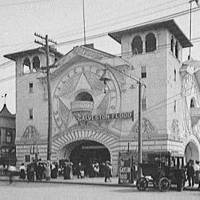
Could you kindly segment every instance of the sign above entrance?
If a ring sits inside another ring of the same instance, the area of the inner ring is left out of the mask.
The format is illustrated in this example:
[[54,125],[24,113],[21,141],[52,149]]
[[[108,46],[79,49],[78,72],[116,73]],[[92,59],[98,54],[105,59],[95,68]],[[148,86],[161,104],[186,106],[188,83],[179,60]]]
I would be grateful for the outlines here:
[[115,113],[108,114],[104,115],[85,115],[77,114],[76,117],[77,121],[96,121],[103,120],[118,119],[129,119],[131,118],[133,122],[134,120],[134,111],[130,111],[132,112]]

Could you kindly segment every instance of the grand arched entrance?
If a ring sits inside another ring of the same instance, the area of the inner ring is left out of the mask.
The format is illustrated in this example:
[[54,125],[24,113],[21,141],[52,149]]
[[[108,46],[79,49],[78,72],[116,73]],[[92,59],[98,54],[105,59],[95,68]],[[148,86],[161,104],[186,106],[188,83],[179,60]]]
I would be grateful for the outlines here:
[[[72,160],[76,163],[79,158],[84,160],[85,152],[90,156],[88,160],[97,159],[100,161],[110,160],[112,164],[113,168],[113,175],[117,175],[118,165],[118,161],[119,147],[120,149],[118,137],[113,135],[109,133],[105,130],[96,126],[92,125],[86,126],[75,126],[69,129],[61,134],[58,134],[53,137],[52,144],[52,160],[57,161],[64,158]],[[80,158],[79,154],[80,154],[84,157]]]
[[199,160],[199,152],[197,147],[195,143],[193,142],[189,142],[186,146],[185,150],[185,154],[186,162],[188,162],[190,160]]

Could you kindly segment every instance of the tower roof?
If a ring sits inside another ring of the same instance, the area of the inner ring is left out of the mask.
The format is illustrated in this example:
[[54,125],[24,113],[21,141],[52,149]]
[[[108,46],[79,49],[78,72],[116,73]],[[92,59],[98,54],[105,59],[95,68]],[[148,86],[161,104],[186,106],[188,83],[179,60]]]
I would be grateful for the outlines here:
[[[40,52],[40,53],[44,53],[44,48],[40,47],[36,48],[23,51],[21,51],[9,54],[4,55],[4,57],[8,58],[9,59],[14,60],[14,61],[19,57],[25,56],[29,54],[32,54]],[[63,56],[63,54],[62,54],[55,49],[51,48],[49,48],[49,52],[52,53],[54,53],[58,58],[59,56],[59,58]]]
[[8,109],[5,103],[1,111],[0,112],[0,117],[5,118],[15,118],[15,114],[11,114]]
[[108,33],[108,35],[118,42],[121,43],[121,39],[124,34],[137,33],[137,32],[146,31],[154,29],[166,28],[167,29],[175,36],[180,43],[183,48],[188,47],[194,46],[192,44],[179,27],[172,18],[171,20],[163,21],[154,23],[142,24],[144,25],[130,27],[130,28],[117,31]]

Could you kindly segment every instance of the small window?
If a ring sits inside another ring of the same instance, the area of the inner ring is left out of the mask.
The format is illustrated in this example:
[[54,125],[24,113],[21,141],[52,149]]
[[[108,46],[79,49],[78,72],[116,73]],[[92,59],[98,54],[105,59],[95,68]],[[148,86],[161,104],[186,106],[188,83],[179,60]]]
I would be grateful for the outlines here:
[[147,34],[145,38],[146,52],[151,52],[156,50],[156,38],[154,34],[152,33],[148,33],[150,34]]
[[29,109],[29,119],[32,120],[33,118],[33,109]]
[[12,143],[12,135],[10,131],[7,131],[6,134],[6,143],[8,144]]
[[33,93],[33,83],[29,83],[29,93]]
[[174,102],[174,111],[175,113],[177,109],[176,106],[176,99]]
[[171,40],[171,51],[173,54],[174,50],[174,37],[172,35]]
[[175,56],[178,60],[179,56],[179,49],[178,42],[176,40],[175,47]]
[[25,155],[25,162],[30,162],[30,155]]
[[190,102],[190,108],[194,108],[195,106],[195,102],[193,98],[192,98]]
[[141,78],[146,78],[147,77],[146,70],[146,66],[142,66],[141,69]]
[[174,69],[174,81],[176,81],[176,69]]
[[146,97],[145,97],[143,98],[142,99],[142,111],[145,111],[147,108],[146,101]]
[[142,40],[140,36],[136,36],[136,38],[135,36],[132,42],[132,51],[133,55],[140,54],[143,52],[143,44]]

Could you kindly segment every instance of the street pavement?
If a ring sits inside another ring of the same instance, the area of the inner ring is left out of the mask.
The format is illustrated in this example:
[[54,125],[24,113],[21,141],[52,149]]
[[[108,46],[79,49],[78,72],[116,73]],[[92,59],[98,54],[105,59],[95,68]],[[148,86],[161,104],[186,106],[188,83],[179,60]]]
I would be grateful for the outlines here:
[[200,199],[200,191],[188,191],[176,192],[178,191],[161,192],[151,189],[147,191],[143,192],[139,192],[135,187],[121,187],[109,186],[111,187],[103,186],[99,187],[98,185],[84,185],[64,184],[53,183],[55,184],[48,183],[44,184],[45,183],[36,183],[18,182],[14,182],[10,184],[6,181],[0,181],[0,200],[130,200],[185,200],[183,199],[195,200]]

